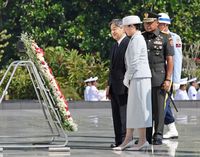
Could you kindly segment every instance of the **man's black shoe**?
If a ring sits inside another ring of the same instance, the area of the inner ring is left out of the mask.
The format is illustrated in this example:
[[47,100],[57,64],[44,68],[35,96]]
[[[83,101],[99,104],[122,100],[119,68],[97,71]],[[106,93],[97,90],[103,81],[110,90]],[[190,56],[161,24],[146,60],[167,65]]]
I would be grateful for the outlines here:
[[118,146],[115,144],[111,144],[110,147],[113,148]]
[[154,139],[153,141],[153,145],[162,145],[162,139]]

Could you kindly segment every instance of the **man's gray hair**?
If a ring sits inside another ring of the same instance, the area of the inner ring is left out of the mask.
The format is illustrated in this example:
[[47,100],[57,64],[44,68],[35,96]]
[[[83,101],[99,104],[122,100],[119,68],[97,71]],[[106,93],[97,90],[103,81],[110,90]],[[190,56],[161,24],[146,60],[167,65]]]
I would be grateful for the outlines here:
[[117,26],[118,27],[122,27],[123,26],[122,23],[122,19],[114,19],[109,23],[109,27],[110,26],[113,24]]

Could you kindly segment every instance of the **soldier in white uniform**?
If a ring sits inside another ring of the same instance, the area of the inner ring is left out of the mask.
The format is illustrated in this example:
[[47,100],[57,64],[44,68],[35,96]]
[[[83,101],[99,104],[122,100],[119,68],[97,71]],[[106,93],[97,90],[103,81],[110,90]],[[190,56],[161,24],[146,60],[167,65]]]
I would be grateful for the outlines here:
[[[172,77],[172,86],[173,84],[172,90],[175,91],[178,89],[179,89],[181,76],[182,62],[182,44],[180,36],[175,33],[171,32],[169,29],[169,25],[171,24],[171,20],[169,16],[165,13],[159,13],[160,17],[158,18],[159,26],[158,26],[161,31],[165,33],[170,35],[172,39],[171,44],[173,44],[174,51],[173,62],[174,65]],[[163,138],[167,139],[168,138],[178,138],[178,132],[175,125],[175,119],[171,110],[170,103],[170,99],[168,98],[166,102],[165,111],[165,122],[164,120],[165,125],[167,125],[169,130],[165,135],[164,133]],[[169,96],[171,96],[170,94]]]
[[197,89],[196,91],[197,85],[197,81],[196,83],[197,78],[193,78],[187,81],[190,83],[190,86],[188,90],[188,95],[190,100],[197,100]]
[[186,79],[181,79],[180,83],[180,87],[176,92],[176,96],[175,94],[174,100],[189,100],[189,98],[186,90],[187,88],[187,79],[189,78],[184,78]]
[[200,81],[197,82],[198,86],[198,90],[197,95],[197,100],[200,100]]
[[91,79],[91,86],[88,93],[89,99],[88,101],[100,101],[102,98],[102,96],[96,86],[97,86],[97,82],[96,82],[98,79],[98,77],[95,77]]
[[85,87],[84,94],[84,100],[87,101],[89,100],[89,93],[88,95],[89,91],[89,90],[91,86],[91,81],[92,77],[88,78],[90,79],[87,79],[84,81],[86,85]]

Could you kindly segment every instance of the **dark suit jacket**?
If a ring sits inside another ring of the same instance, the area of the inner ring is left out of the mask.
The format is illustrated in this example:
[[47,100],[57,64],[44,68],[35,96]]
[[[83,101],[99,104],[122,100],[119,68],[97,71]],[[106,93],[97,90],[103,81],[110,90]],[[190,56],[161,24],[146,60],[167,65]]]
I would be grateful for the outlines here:
[[114,94],[121,95],[127,93],[127,88],[124,86],[123,81],[126,70],[125,63],[125,53],[129,42],[129,38],[127,37],[125,37],[121,42],[119,47],[117,41],[113,46],[110,55],[110,59],[111,61],[110,66],[110,70],[109,79],[108,83],[110,87],[110,94]]

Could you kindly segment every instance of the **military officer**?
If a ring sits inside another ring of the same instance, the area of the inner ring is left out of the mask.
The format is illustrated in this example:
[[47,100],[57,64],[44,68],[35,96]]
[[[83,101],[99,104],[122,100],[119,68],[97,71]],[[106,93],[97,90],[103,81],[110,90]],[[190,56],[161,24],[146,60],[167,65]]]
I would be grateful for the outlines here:
[[152,105],[153,113],[152,113],[155,126],[154,125],[155,131],[153,137],[153,142],[152,139],[152,128],[148,128],[147,131],[147,139],[149,143],[153,143],[154,145],[158,145],[162,144],[163,131],[164,127],[164,105],[163,105],[165,101],[166,91],[169,91],[171,82],[171,78],[173,69],[173,58],[174,52],[172,39],[167,33],[161,32],[158,28],[158,19],[159,15],[151,12],[148,12],[144,14],[144,20],[143,18],[145,32],[143,34],[147,44],[148,54],[149,63],[152,75]]
[[[169,25],[171,24],[171,20],[169,16],[165,13],[159,13],[160,17],[158,19],[159,24],[158,27],[160,30],[170,35],[171,35],[173,43],[174,51],[173,62],[174,66],[172,78],[172,90],[175,91],[179,89],[181,76],[182,62],[182,44],[180,36],[175,33],[171,32],[169,29]],[[169,130],[169,131],[162,137],[166,139],[171,138],[178,138],[178,132],[175,125],[175,119],[172,112],[170,105],[170,100],[169,96],[167,101],[166,100],[165,111],[165,125],[167,125]],[[170,96],[172,95],[168,95]]]
[[197,81],[196,83],[197,78],[195,78],[197,77],[193,78],[189,80],[188,79],[188,83],[190,83],[190,86],[188,90],[188,95],[190,100],[197,100],[197,89],[196,91],[197,87]]

